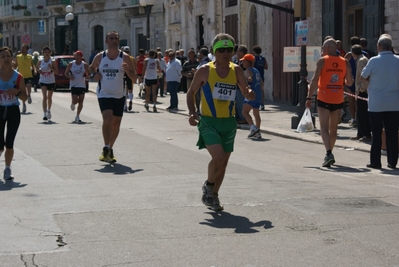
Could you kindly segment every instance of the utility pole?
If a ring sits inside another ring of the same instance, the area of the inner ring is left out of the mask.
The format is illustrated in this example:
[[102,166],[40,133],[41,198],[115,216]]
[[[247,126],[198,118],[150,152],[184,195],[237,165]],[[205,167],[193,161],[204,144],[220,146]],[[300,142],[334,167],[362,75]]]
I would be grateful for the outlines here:
[[[308,82],[307,78],[308,74],[307,68],[306,55],[307,50],[306,47],[306,43],[301,45],[301,57],[300,70],[299,74],[300,76],[300,80],[298,84],[298,92],[299,106],[297,106],[297,111],[295,115],[291,119],[291,128],[296,129],[304,113],[305,109],[306,98],[308,91]],[[306,21],[307,17],[306,15],[307,13],[306,7],[307,7],[307,0],[301,0],[301,21]],[[312,117],[313,124],[315,124],[315,120],[313,116]]]
[[[308,73],[307,69],[306,56],[306,45],[301,45],[301,63],[300,68],[299,97],[299,104],[298,117],[301,118],[305,110],[305,106],[306,98],[308,90],[308,83],[307,79]],[[307,19],[306,16],[306,0],[301,0],[301,19],[302,21]]]

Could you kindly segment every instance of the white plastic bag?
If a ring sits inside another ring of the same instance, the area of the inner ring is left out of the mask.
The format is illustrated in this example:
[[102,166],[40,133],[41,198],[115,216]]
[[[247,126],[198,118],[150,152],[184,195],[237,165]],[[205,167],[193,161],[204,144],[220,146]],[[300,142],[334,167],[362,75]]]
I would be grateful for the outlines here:
[[305,132],[312,131],[314,130],[314,126],[312,120],[311,112],[309,108],[306,108],[301,119],[299,123],[296,131],[300,133]]

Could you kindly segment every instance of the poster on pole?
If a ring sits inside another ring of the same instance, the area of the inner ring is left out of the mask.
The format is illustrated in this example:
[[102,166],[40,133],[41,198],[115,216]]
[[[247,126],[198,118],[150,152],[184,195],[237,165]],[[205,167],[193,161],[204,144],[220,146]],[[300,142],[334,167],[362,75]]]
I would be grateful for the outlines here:
[[[299,47],[284,47],[283,70],[283,72],[299,72],[300,70],[301,56],[301,48]],[[321,47],[319,46],[307,46],[306,49],[306,55],[307,71],[315,71],[316,69],[316,64],[321,55]]]
[[307,45],[308,35],[308,21],[306,20],[302,20],[304,21],[299,21],[295,22],[295,45],[298,46]]

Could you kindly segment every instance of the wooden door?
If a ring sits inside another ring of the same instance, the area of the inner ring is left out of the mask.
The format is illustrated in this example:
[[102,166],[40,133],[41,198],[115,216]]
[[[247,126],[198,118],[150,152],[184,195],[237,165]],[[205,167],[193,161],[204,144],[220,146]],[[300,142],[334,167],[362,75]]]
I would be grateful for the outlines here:
[[225,17],[225,32],[231,35],[234,39],[236,43],[236,44],[240,44],[241,41],[238,38],[238,14],[233,14]]
[[368,42],[368,48],[377,54],[377,49],[376,45],[379,37],[383,32],[383,26],[381,22],[384,18],[383,1],[377,0],[365,0],[363,10],[363,28],[364,38],[366,38]]
[[[293,15],[282,11],[277,10],[273,10],[273,32],[272,37],[273,42],[272,46],[273,68],[273,100],[275,101],[292,102],[293,91],[296,90],[293,86],[293,73],[283,73],[283,67],[284,47],[294,46],[293,45],[294,19]],[[288,1],[277,5],[290,9],[292,8],[292,1]]]
[[323,0],[322,5],[322,38],[320,41],[322,45],[325,36],[331,36],[338,40],[342,40],[342,1],[328,0]]

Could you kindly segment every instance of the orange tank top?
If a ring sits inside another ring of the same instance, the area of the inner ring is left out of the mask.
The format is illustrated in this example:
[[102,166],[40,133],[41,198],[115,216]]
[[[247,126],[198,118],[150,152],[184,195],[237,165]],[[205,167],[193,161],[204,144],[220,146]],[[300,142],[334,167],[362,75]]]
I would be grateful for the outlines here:
[[340,56],[324,56],[324,66],[321,72],[318,83],[318,90],[317,99],[326,103],[331,104],[339,104],[343,103],[344,99],[344,84],[346,72],[346,60]]

